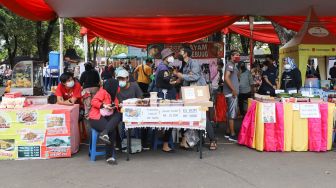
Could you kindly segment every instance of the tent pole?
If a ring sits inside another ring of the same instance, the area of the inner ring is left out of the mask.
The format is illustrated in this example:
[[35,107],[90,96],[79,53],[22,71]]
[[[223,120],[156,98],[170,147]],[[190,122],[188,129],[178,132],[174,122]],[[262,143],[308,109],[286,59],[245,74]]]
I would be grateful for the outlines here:
[[108,41],[104,40],[104,57],[107,58],[107,42]]
[[60,32],[59,39],[59,43],[60,59],[60,65],[59,63],[60,67],[60,75],[63,74],[64,70],[63,51],[63,42],[64,32],[63,28],[64,22],[64,18],[59,18],[59,26]]
[[84,38],[83,37],[84,41],[84,49],[85,63],[88,62],[88,37],[87,33],[83,36]]
[[252,66],[254,59],[254,47],[253,42],[254,44],[253,38],[254,22],[254,18],[253,16],[249,16],[250,33],[250,66]]

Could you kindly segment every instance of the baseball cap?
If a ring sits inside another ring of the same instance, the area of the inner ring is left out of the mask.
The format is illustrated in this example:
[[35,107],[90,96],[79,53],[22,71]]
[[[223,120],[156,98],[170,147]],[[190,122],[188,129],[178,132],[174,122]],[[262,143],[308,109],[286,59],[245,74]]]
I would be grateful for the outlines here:
[[117,70],[116,77],[116,78],[120,77],[124,78],[129,77],[129,75],[128,71],[124,70],[126,69],[122,69],[118,71]]

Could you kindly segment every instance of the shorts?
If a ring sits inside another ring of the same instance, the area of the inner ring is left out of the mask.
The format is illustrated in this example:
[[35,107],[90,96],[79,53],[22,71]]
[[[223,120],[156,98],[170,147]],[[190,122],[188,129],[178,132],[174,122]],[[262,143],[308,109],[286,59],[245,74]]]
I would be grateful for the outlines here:
[[226,97],[227,109],[227,118],[232,120],[237,119],[238,115],[238,97]]

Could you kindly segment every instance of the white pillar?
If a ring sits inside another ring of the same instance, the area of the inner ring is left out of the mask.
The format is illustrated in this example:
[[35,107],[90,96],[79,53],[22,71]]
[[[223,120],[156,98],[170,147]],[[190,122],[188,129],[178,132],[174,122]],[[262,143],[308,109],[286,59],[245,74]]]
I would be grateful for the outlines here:
[[63,30],[64,18],[59,18],[59,25],[60,33],[59,40],[59,44],[60,60],[60,75],[63,74],[64,70],[64,63],[63,59],[64,61],[63,54],[63,40],[64,32]]
[[84,39],[84,51],[85,63],[88,62],[88,36],[86,33],[83,37]]
[[252,65],[254,61],[254,47],[253,42],[254,44],[253,38],[254,22],[254,18],[253,16],[249,16],[249,20],[250,32],[250,65]]

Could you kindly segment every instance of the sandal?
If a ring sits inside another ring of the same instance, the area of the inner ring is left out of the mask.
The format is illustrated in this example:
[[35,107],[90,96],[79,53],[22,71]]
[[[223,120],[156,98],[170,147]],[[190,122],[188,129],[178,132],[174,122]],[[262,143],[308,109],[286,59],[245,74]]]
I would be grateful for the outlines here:
[[215,141],[211,141],[210,144],[209,150],[217,150],[217,142]]

